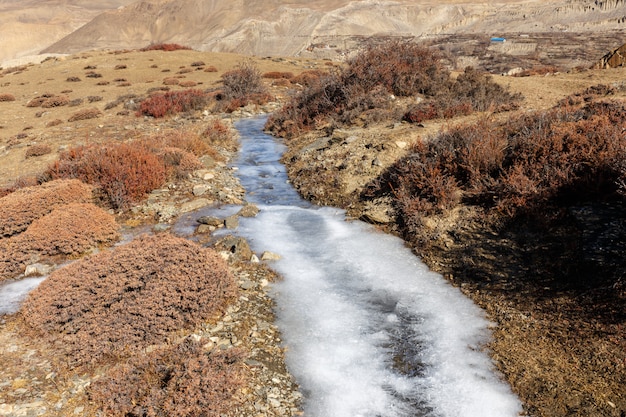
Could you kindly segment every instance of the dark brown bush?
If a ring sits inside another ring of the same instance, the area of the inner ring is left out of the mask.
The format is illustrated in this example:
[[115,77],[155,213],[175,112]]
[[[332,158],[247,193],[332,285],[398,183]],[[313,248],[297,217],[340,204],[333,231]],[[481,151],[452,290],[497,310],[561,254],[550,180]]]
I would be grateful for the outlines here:
[[87,97],[88,102],[91,103],[95,102],[102,101],[103,97],[101,96],[93,96],[91,95]]
[[225,263],[214,250],[201,247],[193,242],[166,234],[142,236],[128,244],[84,258],[54,272],[27,298],[21,309],[24,319],[37,333],[58,341],[57,345],[69,354],[70,361],[85,365],[96,363],[104,358],[117,359],[129,356],[151,345],[164,343],[177,331],[194,329],[203,322],[214,320],[235,296],[237,287]]
[[127,69],[127,65],[123,64],[119,64],[115,66],[114,69],[117,70]]
[[162,161],[141,143],[96,144],[74,148],[60,154],[59,159],[47,169],[46,175],[52,179],[63,178],[77,178],[87,183],[95,185],[101,193],[104,201],[117,209],[124,209],[144,198],[146,194],[162,185],[165,180],[165,168]]
[[207,65],[202,61],[195,61],[191,63],[190,66],[195,67],[201,67]]
[[25,153],[25,158],[27,159],[32,157],[36,157],[44,155],[49,154],[52,152],[52,148],[47,144],[35,144],[29,147],[28,147]]
[[71,115],[67,122],[70,122],[90,119],[97,118],[102,116],[102,112],[96,108],[90,108],[86,109],[83,109]]
[[188,73],[193,72],[193,69],[191,68],[184,68],[184,67],[178,71],[177,74],[184,74]]
[[79,77],[75,76],[71,76],[66,79],[67,82],[79,82],[82,80]]
[[248,100],[249,97],[256,95],[263,95],[267,94],[266,88],[262,81],[261,73],[255,65],[249,61],[245,61],[238,64],[236,68],[222,74],[223,92],[226,100]]
[[90,203],[71,203],[56,208],[51,212],[33,222],[26,231],[13,238],[20,242],[20,246],[23,250],[51,256],[58,255],[75,256],[83,254],[102,245],[109,245],[119,239],[119,227],[113,216],[102,209]]
[[49,108],[58,107],[66,105],[70,102],[69,97],[68,97],[64,95],[58,95],[46,99],[41,103],[41,107],[44,108]]
[[194,81],[190,80],[184,80],[186,81],[181,81],[179,84],[180,87],[188,88],[189,87],[194,87],[198,85],[198,83]]
[[241,352],[235,349],[223,351],[207,351],[203,349],[204,340],[196,341],[188,337],[178,345],[153,352],[147,355],[133,357],[102,378],[94,382],[89,389],[89,395],[102,409],[109,416],[141,417],[145,416],[216,417],[224,416],[232,409],[233,397],[243,384]]
[[26,107],[39,107],[43,104],[42,103],[48,98],[43,96],[38,96],[28,101],[28,102],[26,105]]
[[75,179],[65,179],[48,182],[40,185],[21,188],[12,193],[0,198],[0,237],[8,237],[22,232],[35,220],[50,212],[57,207],[71,203],[84,203],[91,202],[93,198],[92,192],[93,187]]
[[6,102],[15,101],[15,97],[13,94],[7,93],[0,93],[0,102]]
[[325,71],[317,70],[308,70],[303,72],[293,77],[290,81],[294,84],[299,84],[303,86],[309,86],[318,80],[322,77],[329,75],[329,73]]
[[423,144],[417,145],[410,154],[385,174],[376,187],[393,195],[406,225],[411,226],[423,216],[453,207],[458,201],[479,206],[489,211],[511,217],[519,215],[547,218],[562,211],[557,208],[580,201],[619,198],[619,185],[624,173],[620,164],[626,157],[626,139],[622,133],[626,126],[626,106],[617,102],[592,102],[582,108],[562,106],[549,111],[533,113],[512,117],[504,123],[498,124],[485,119],[478,123],[454,128]]

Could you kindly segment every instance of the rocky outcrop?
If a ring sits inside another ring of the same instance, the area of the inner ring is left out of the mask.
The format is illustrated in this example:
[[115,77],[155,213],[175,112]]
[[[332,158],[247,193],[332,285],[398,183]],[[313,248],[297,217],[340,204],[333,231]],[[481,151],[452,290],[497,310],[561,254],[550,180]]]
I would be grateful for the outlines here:
[[602,57],[598,62],[593,65],[592,69],[599,69],[614,68],[624,66],[626,63],[626,44],[625,44],[611,51]]

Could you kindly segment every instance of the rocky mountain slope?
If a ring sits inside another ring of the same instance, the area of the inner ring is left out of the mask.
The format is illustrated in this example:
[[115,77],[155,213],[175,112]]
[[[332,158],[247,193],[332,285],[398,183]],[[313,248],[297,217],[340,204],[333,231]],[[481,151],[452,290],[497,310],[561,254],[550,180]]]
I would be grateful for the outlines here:
[[[332,58],[350,53],[366,38],[375,35],[416,37],[425,40],[451,35],[483,34],[485,38],[479,41],[489,43],[489,35],[516,34],[495,52],[513,55],[541,53],[541,46],[562,38],[569,44],[581,45],[573,33],[592,34],[596,37],[603,34],[611,40],[598,46],[604,48],[593,61],[600,58],[626,30],[626,3],[622,0],[563,0],[547,3],[536,0],[478,3],[461,0],[435,1],[316,0],[311,2],[270,0],[262,2],[246,0],[228,1],[176,0],[145,0],[137,1],[111,0],[93,5],[78,1],[52,1],[32,0],[26,3],[7,0],[0,0],[1,21],[0,32],[11,41],[9,47],[4,41],[0,56],[0,61],[38,51],[46,53],[73,53],[86,50],[109,48],[113,49],[136,48],[160,42],[185,44],[197,50],[231,52],[261,56],[275,55]],[[538,33],[547,34],[533,42],[528,40]],[[594,50],[594,43],[584,45]]]

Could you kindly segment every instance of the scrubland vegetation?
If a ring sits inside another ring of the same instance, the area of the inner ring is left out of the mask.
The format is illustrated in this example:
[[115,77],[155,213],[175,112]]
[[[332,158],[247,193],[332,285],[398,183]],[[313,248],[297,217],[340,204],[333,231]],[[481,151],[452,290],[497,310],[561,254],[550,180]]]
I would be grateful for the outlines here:
[[490,110],[497,111],[514,109],[521,98],[508,92],[488,77],[469,68],[455,80],[443,65],[435,51],[411,42],[391,41],[383,44],[372,45],[368,49],[349,60],[343,69],[334,69],[327,73],[321,72],[310,74],[305,79],[305,87],[280,110],[271,116],[266,126],[273,134],[282,137],[291,137],[324,126],[336,127],[355,124],[362,125],[375,122],[404,120],[415,123],[442,117],[449,118],[478,111]]

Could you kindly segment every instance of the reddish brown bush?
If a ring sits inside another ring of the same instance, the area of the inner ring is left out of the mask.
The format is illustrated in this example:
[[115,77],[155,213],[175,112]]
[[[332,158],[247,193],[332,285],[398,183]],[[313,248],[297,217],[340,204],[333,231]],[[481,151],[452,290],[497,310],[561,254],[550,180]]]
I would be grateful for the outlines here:
[[194,81],[190,80],[184,80],[186,81],[181,81],[179,84],[180,87],[188,88],[190,87],[194,87],[198,85],[198,83]]
[[26,107],[40,107],[45,100],[52,96],[38,96],[28,101],[28,102],[26,105]]
[[204,70],[204,72],[218,72],[218,69],[214,66],[207,66]]
[[191,90],[166,92],[165,94],[156,94],[141,102],[137,115],[146,115],[158,118],[183,112],[195,110],[202,110],[208,101],[208,95],[200,90],[189,89]]
[[316,82],[321,78],[329,75],[329,73],[324,71],[316,70],[307,70],[293,77],[290,81],[294,84],[299,84],[303,86],[309,86]]
[[163,85],[176,85],[180,84],[180,80],[177,78],[168,77],[163,79]]
[[173,178],[186,178],[194,171],[202,168],[203,166],[199,159],[192,153],[177,147],[165,147],[158,152],[158,156],[162,159],[167,169],[168,177]]
[[57,95],[59,96],[55,96],[48,98],[41,103],[41,107],[44,108],[50,108],[63,106],[68,104],[70,101],[68,97],[64,95]]
[[508,216],[525,215],[547,217],[560,211],[554,207],[596,198],[618,198],[620,178],[624,175],[620,164],[626,157],[626,140],[622,132],[626,127],[626,107],[621,103],[591,103],[583,108],[559,107],[547,112],[532,113],[510,118],[506,123],[496,124],[485,119],[477,124],[462,126],[442,133],[425,145],[418,145],[409,156],[398,163],[382,178],[378,186],[394,195],[406,224],[411,225],[414,219],[451,207],[461,200]]
[[71,360],[83,364],[94,363],[106,358],[116,359],[130,355],[150,345],[165,343],[173,332],[193,329],[204,322],[212,320],[223,311],[228,303],[236,294],[236,285],[225,263],[214,250],[203,248],[192,242],[166,234],[142,236],[128,244],[84,258],[52,273],[24,302],[21,311],[27,323],[37,332],[58,341],[58,345],[68,353]]
[[272,72],[267,72],[263,73],[262,77],[264,78],[271,79],[287,79],[289,80],[294,78],[294,74],[291,72],[286,72],[270,71]]
[[50,212],[57,207],[71,203],[86,203],[92,201],[92,187],[78,180],[60,180],[48,182],[40,185],[21,188],[12,193],[0,198],[0,237],[7,237],[23,232],[35,220]]
[[56,255],[76,256],[87,252],[101,245],[107,245],[111,244],[119,239],[118,226],[113,216],[97,206],[87,203],[71,203],[56,208],[51,212],[33,222],[26,231],[13,238],[20,242],[19,246],[26,251],[32,251],[51,256]]
[[226,125],[222,120],[216,118],[207,123],[207,127],[203,132],[201,136],[209,142],[210,144],[220,146],[226,149],[233,151],[237,149],[236,136],[232,128]]
[[[439,56],[428,48],[407,41],[391,41],[381,44],[372,44],[364,51],[349,61],[344,69],[308,80],[307,86],[281,109],[268,118],[266,128],[278,136],[290,137],[322,125],[366,124],[398,117],[398,106],[395,97],[422,95],[426,98],[421,104],[408,109],[404,114],[404,120],[415,122],[443,117],[448,118],[486,110],[501,111],[513,108],[520,97],[511,94],[490,79],[469,68],[454,81],[440,62]],[[298,76],[291,81],[298,82]]]
[[55,119],[53,120],[52,120],[46,124],[46,127],[53,127],[59,125],[63,123],[63,121],[59,119]]
[[75,76],[71,76],[66,79],[67,82],[79,82],[82,80],[79,77]]
[[20,247],[21,240],[15,239],[20,236],[6,239],[0,239],[0,283],[4,281],[18,276],[24,272],[26,267],[31,260],[32,254]]
[[50,145],[46,144],[35,144],[29,147],[28,147],[25,153],[25,158],[27,159],[32,157],[36,157],[44,155],[49,154],[52,152]]
[[161,160],[141,143],[130,143],[91,145],[74,148],[60,154],[59,160],[50,166],[46,172],[51,179],[64,178],[77,178],[87,183],[97,186],[104,200],[114,208],[124,209],[144,198],[146,194],[162,185],[165,180],[165,168]]
[[70,122],[90,119],[97,118],[102,116],[102,112],[96,108],[90,108],[86,109],[83,109],[71,115],[67,122]]
[[0,93],[0,102],[6,102],[15,101],[15,97],[13,94],[7,93]]
[[123,64],[119,64],[115,66],[114,69],[117,70],[127,69],[127,65]]
[[225,415],[232,409],[233,397],[243,383],[242,370],[242,354],[238,350],[232,349],[225,351],[206,351],[201,347],[208,341],[185,338],[179,345],[156,351],[144,356],[135,356],[89,387],[89,396],[100,405],[107,416],[141,417],[145,416],[218,417]]
[[191,48],[189,47],[173,43],[159,43],[157,44],[152,44],[146,47],[140,49],[140,51],[148,51],[159,50],[169,52],[179,50],[191,50]]
[[237,102],[237,107],[240,107],[256,100],[258,105],[258,101],[262,96],[266,101],[268,97],[266,88],[262,81],[261,73],[255,65],[249,61],[245,61],[237,65],[235,69],[225,72],[222,76],[223,90],[223,94],[226,101]]

